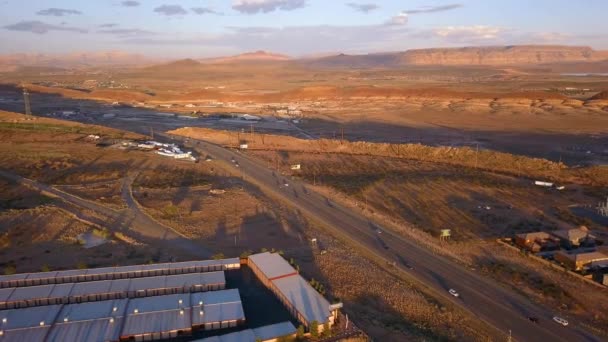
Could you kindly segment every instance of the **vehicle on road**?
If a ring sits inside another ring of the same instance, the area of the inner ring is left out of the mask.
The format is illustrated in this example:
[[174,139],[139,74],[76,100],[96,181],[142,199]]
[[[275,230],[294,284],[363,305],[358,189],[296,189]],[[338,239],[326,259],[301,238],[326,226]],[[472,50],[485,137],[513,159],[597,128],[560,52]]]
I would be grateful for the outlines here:
[[205,161],[208,162],[212,161],[213,160],[211,156],[206,156]]
[[532,322],[537,324],[539,323],[539,319],[536,317],[531,316],[527,318],[529,319],[528,320]]
[[557,323],[565,327],[566,325],[567,327],[569,323],[568,322],[566,319],[556,316],[552,319]]
[[286,182],[284,182],[283,185],[285,187],[289,187],[289,184]]
[[457,291],[453,289],[449,289],[448,291],[451,295],[455,297],[459,297],[460,296],[458,292]]
[[414,269],[414,267],[408,263],[406,263],[405,266],[407,269],[412,270]]
[[236,161],[234,157],[231,157],[231,161],[232,163],[236,163]]
[[382,230],[378,229],[377,228],[376,233],[381,234],[382,232]]

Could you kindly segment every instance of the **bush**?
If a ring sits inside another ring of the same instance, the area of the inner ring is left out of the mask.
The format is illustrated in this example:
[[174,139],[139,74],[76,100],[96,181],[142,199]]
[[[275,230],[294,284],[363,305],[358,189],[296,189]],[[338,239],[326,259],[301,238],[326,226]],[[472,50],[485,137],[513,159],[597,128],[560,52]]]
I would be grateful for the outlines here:
[[79,262],[78,262],[76,266],[78,270],[79,269],[87,269],[88,267],[88,266],[85,262],[81,261]]
[[299,325],[296,332],[296,337],[298,340],[302,340],[304,339],[305,329],[303,325]]
[[214,260],[218,260],[225,259],[225,255],[222,253],[218,253],[212,256],[213,261]]
[[9,265],[4,268],[4,274],[7,275],[11,275],[16,273],[16,267],[13,265]]
[[324,328],[322,333],[323,337],[331,337],[332,333],[331,332],[331,328],[328,322],[327,322],[323,324],[323,328]]
[[254,251],[249,250],[245,250],[247,251],[242,252],[240,256],[240,258],[246,258],[254,253],[252,252]]
[[319,336],[319,330],[318,332],[319,323],[315,320],[313,320],[310,325],[310,329],[311,337],[316,338],[320,337]]
[[44,264],[43,266],[42,264],[41,271],[42,272],[50,272],[51,270],[51,269],[48,264]]

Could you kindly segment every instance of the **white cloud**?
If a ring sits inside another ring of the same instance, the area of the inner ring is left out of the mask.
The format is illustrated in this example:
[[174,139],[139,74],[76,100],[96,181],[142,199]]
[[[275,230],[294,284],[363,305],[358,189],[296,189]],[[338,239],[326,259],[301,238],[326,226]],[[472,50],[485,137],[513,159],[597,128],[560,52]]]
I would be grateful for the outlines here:
[[348,6],[357,11],[365,13],[368,13],[375,10],[379,9],[379,5],[372,3],[355,3],[351,2],[346,4]]
[[234,0],[232,7],[236,11],[247,14],[255,14],[261,12],[266,13],[271,12],[277,10],[289,11],[305,7],[308,0]]
[[407,13],[406,12],[402,12],[388,20],[386,24],[388,25],[401,26],[406,25],[408,22],[409,18]]
[[498,38],[507,31],[504,27],[499,27],[480,25],[474,25],[472,26],[449,26],[431,29],[435,36],[446,39],[460,41],[483,40],[493,40]]

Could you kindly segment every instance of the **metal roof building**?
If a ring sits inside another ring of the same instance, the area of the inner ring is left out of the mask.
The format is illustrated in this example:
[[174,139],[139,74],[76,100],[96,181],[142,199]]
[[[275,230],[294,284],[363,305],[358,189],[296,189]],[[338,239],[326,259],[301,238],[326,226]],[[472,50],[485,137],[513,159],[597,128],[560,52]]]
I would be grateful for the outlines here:
[[76,303],[116,299],[164,295],[178,293],[198,292],[225,289],[225,280],[224,271],[216,272],[196,273],[140,278],[111,280],[76,283],[69,283],[46,285],[0,289],[0,309],[7,309],[28,307],[44,305]]
[[191,293],[191,302],[193,307],[192,318],[192,325],[197,328],[207,330],[211,330],[232,327],[245,323],[245,317],[240,296],[237,289],[229,289],[231,290],[197,293]]
[[265,285],[275,294],[292,315],[307,328],[310,328],[310,324],[314,321],[318,322],[322,329],[322,325],[326,323],[333,325],[336,313],[331,307],[330,303],[320,294],[285,261],[279,254],[267,252],[248,256],[248,265],[264,285]]
[[115,300],[64,305],[56,318],[55,322],[46,338],[46,341],[89,341],[93,342],[116,341],[119,339],[122,324],[128,301],[127,299]]
[[309,323],[315,321],[322,324],[329,321],[332,316],[330,309],[330,303],[312,287],[306,280],[299,276],[294,276],[283,278],[272,281],[278,291],[277,295],[281,301],[290,306],[296,311],[296,317],[301,321],[303,320]]
[[298,274],[296,270],[282,257],[278,254],[265,252],[265,253],[256,254],[248,256],[251,263],[249,263],[250,267],[258,267],[258,270],[263,274],[266,279],[271,280]]
[[127,339],[132,338],[138,341],[164,339],[191,334],[191,314],[190,299],[188,294],[176,294],[156,297],[131,299],[128,304],[127,311],[121,335],[121,339]]
[[61,309],[61,305],[52,305],[48,306],[0,311],[0,342],[10,341],[20,342],[31,341],[41,341],[45,338]]
[[130,299],[122,299],[63,305],[52,305],[0,311],[0,341],[16,341],[20,342],[39,341],[94,341],[144,340],[169,338],[191,334],[192,330],[209,323],[209,329],[216,329],[234,327],[239,323],[244,323],[245,318],[238,289],[201,293],[188,293]]
[[245,342],[268,341],[274,341],[281,337],[288,336],[292,336],[296,334],[296,329],[291,322],[283,322],[254,329],[249,329],[219,336],[210,337],[194,341],[195,342]]
[[232,259],[192,261],[145,265],[139,265],[116,267],[110,267],[90,269],[43,272],[37,273],[29,273],[0,276],[0,288],[24,287],[51,284],[72,283],[104,280],[125,279],[157,276],[209,272],[236,269],[240,268],[240,261],[237,257]]

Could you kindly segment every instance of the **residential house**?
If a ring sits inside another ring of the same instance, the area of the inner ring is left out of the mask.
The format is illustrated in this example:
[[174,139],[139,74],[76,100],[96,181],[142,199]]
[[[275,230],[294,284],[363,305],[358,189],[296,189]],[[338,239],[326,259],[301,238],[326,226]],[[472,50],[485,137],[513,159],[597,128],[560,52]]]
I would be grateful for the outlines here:
[[535,253],[544,250],[549,250],[555,248],[559,245],[559,240],[550,234],[545,232],[532,232],[530,233],[517,234],[515,237],[515,243],[520,247]]

